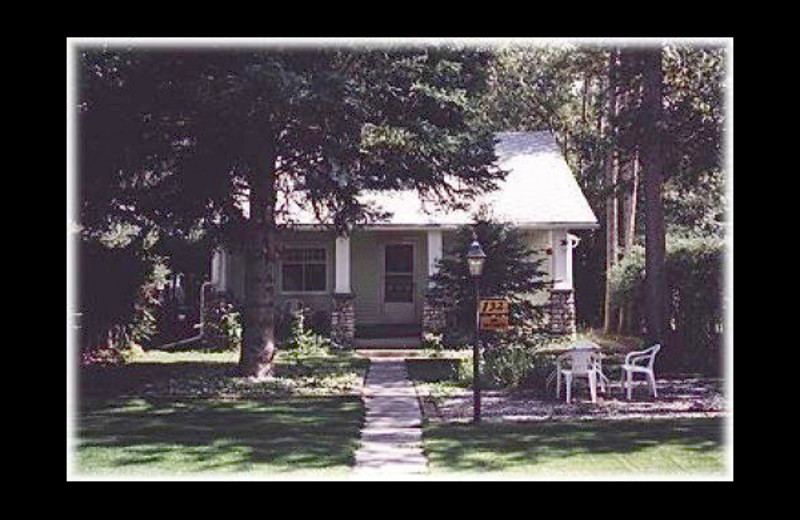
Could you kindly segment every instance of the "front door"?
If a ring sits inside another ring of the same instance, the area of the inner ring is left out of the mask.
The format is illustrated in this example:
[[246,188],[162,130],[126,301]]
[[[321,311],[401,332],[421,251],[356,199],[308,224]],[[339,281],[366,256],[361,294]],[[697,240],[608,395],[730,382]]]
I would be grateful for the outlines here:
[[388,323],[413,323],[415,319],[414,245],[409,243],[389,244],[384,245],[383,294],[384,318]]

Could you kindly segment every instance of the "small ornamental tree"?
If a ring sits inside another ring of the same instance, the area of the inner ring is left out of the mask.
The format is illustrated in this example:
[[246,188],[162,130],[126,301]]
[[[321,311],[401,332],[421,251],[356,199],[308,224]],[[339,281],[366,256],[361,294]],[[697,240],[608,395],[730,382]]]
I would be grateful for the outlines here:
[[461,227],[457,230],[453,244],[439,262],[439,270],[432,278],[435,283],[429,295],[446,303],[448,321],[455,326],[454,332],[463,335],[469,335],[474,331],[476,306],[474,281],[469,273],[466,257],[466,252],[473,239],[473,230],[487,256],[480,282],[482,296],[506,298],[510,303],[510,315],[511,329],[506,333],[487,336],[491,343],[498,344],[524,342],[537,327],[543,314],[543,307],[534,303],[534,295],[549,285],[543,278],[544,272],[540,270],[541,259],[537,258],[525,239],[524,231],[505,223],[499,223],[483,217],[477,217],[474,225]]

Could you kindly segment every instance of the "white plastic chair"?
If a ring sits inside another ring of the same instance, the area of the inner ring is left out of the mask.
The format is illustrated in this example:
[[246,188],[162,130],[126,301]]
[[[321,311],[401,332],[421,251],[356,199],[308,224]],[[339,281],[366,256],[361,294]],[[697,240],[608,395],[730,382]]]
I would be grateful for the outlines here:
[[[572,382],[575,377],[585,377],[588,379],[592,403],[597,403],[597,384],[599,383],[602,391],[605,392],[605,385],[607,379],[602,372],[601,365],[601,357],[600,353],[593,349],[579,348],[567,352],[558,356],[556,360],[556,383],[557,387],[556,394],[560,400],[561,382],[562,375],[564,377],[566,389],[566,402],[571,403],[571,390]],[[568,362],[569,367],[565,368],[561,365],[565,362]]]
[[661,348],[661,344],[657,344],[645,350],[631,352],[626,355],[624,364],[621,367],[622,371],[620,383],[623,391],[627,388],[627,400],[632,399],[633,374],[638,373],[642,373],[646,375],[654,398],[657,397],[657,391],[653,367],[656,355]]

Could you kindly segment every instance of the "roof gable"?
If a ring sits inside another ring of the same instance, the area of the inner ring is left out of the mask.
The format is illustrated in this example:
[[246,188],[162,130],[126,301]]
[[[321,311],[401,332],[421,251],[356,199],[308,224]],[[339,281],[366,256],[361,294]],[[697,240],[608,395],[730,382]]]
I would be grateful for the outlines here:
[[[484,206],[494,218],[527,227],[549,227],[592,228],[597,227],[597,220],[562,154],[553,134],[548,131],[532,132],[504,132],[496,134],[497,141],[495,145],[498,166],[508,172],[506,178],[498,184],[498,189],[475,198],[470,202],[468,210],[456,211],[443,211],[434,204],[427,203],[413,190],[370,192],[362,195],[361,200],[391,214],[388,220],[377,225],[404,226],[440,226],[459,225],[472,222],[472,215]],[[315,217],[307,208],[294,207],[290,213],[294,224],[317,224]]]

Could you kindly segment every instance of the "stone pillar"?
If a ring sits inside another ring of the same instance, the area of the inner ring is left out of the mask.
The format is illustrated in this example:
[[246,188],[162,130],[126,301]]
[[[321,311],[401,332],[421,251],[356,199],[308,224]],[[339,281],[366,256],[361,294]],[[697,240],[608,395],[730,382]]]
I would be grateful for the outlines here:
[[352,346],[355,335],[355,324],[354,295],[351,293],[333,293],[332,298],[331,323],[331,339],[340,346]]
[[446,320],[445,306],[443,302],[427,294],[423,299],[422,322],[422,330],[423,336],[430,333],[436,334],[441,333],[445,330],[447,325]]
[[342,347],[352,346],[355,335],[355,321],[354,296],[351,292],[350,285],[350,238],[345,236],[336,237],[335,246],[336,263],[335,276],[335,288],[332,297],[331,322],[331,338],[333,342]]
[[575,312],[574,293],[573,289],[552,289],[550,293],[549,306],[549,316],[550,320],[549,327],[551,333],[556,334],[574,334],[576,331],[576,319]]

